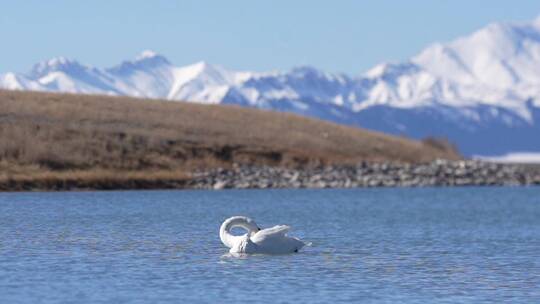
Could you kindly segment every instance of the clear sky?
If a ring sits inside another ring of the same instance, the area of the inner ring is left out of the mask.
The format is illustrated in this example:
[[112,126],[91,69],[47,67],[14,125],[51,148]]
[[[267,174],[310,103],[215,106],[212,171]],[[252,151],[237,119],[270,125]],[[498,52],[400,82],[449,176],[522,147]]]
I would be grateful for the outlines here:
[[399,61],[410,57],[429,44],[438,41],[443,42],[471,32],[493,21],[528,21],[540,16],[540,0],[451,0],[385,0],[371,1],[351,0],[303,1],[299,0],[191,1],[132,0],[128,1],[58,1],[29,0],[25,1],[1,1],[0,6],[0,34],[1,40],[0,73],[10,71],[25,72],[36,62],[56,56],[66,56],[97,67],[106,67],[134,57],[143,50],[150,49],[162,54],[179,66],[203,60],[232,69],[261,71],[291,68],[300,65],[311,65],[328,71],[358,74],[383,61]]

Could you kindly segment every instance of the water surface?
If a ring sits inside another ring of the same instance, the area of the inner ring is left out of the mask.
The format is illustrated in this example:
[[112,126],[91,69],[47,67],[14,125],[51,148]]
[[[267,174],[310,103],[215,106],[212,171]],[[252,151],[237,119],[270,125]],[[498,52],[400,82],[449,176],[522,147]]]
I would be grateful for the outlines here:
[[[540,188],[440,188],[433,189],[285,190],[73,192],[55,193],[0,193],[0,295],[2,303],[173,303],[190,301],[196,303],[244,302],[263,303],[327,303],[354,302],[377,303],[490,303],[495,302],[540,303]],[[217,234],[222,220],[233,215],[249,215],[263,227],[286,223],[293,227],[292,234],[314,244],[299,254],[280,256],[229,257]]]

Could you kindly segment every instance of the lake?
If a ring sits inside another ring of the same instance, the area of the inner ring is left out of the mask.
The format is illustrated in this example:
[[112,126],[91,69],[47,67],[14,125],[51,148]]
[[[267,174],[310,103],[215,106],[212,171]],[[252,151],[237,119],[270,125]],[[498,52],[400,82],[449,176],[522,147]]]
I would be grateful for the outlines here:
[[[483,303],[501,302],[526,303],[540,302],[540,188],[487,187],[483,188],[419,188],[397,189],[311,190],[148,191],[29,193],[0,193],[0,302],[5,303],[177,303],[182,302],[205,303],[240,302],[267,303],[335,303],[354,302],[377,303]],[[232,215],[250,215],[262,228],[284,223],[292,226],[291,234],[313,244],[297,254],[278,256],[257,255],[239,258],[229,256],[217,233],[222,221]]]

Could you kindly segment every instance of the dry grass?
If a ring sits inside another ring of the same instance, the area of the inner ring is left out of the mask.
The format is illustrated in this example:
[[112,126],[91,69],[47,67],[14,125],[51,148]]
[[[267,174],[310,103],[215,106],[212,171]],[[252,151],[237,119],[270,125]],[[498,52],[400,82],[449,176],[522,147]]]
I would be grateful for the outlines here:
[[[31,167],[28,171],[22,170],[18,173],[13,174],[5,173],[0,174],[0,191],[54,190],[87,189],[144,189],[167,188],[181,188],[189,181],[190,176],[180,171],[115,171],[99,169],[91,170],[70,170],[66,171],[34,170]],[[25,169],[20,167],[17,169]]]
[[116,97],[0,91],[0,160],[3,176],[10,172],[18,172],[20,178],[32,176],[46,172],[93,172],[98,175],[108,172],[185,172],[197,168],[206,168],[229,165],[234,162],[248,164],[286,166],[295,166],[373,161],[424,162],[438,158],[457,159],[460,155],[443,145],[410,140],[293,115],[229,106],[216,106]]

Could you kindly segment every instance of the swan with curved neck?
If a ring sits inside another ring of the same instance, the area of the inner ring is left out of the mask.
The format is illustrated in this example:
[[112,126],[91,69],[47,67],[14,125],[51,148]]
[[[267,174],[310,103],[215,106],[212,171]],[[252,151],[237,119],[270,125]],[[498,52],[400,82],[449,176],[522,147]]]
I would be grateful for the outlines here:
[[[291,227],[284,225],[280,225],[265,229],[260,229],[253,220],[244,216],[234,216],[224,221],[220,229],[220,238],[223,244],[230,248],[229,253],[242,253],[283,254],[297,252],[306,244],[297,238],[287,236],[286,234]],[[231,234],[231,230],[236,227],[244,228],[248,233],[238,236]]]

